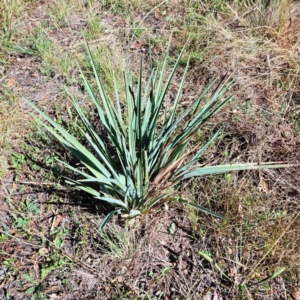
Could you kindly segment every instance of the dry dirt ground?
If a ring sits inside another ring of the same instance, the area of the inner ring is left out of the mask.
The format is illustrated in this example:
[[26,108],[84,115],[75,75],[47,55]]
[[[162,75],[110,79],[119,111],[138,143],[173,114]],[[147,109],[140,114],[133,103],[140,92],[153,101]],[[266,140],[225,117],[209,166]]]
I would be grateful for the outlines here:
[[[199,299],[203,300],[248,299],[299,299],[300,235],[299,167],[255,172],[241,172],[225,176],[217,176],[185,182],[174,191],[170,200],[183,196],[226,216],[226,220],[222,221],[181,206],[175,201],[168,202],[131,224],[117,217],[108,225],[106,233],[100,233],[97,229],[102,218],[110,208],[79,192],[70,190],[59,175],[54,157],[71,159],[58,144],[32,125],[31,111],[23,98],[27,98],[36,103],[56,119],[70,121],[68,110],[70,106],[64,91],[65,86],[85,104],[88,100],[81,87],[77,64],[67,60],[73,67],[68,68],[43,54],[29,53],[33,42],[25,37],[49,20],[54,1],[35,1],[28,6],[23,22],[25,44],[23,52],[12,47],[5,51],[1,47],[6,63],[1,65],[1,128],[3,135],[0,140],[3,150],[1,154],[0,225],[0,299]],[[203,89],[210,79],[234,72],[236,82],[231,91],[235,93],[235,100],[203,128],[202,139],[206,139],[220,127],[225,133],[203,158],[204,163],[284,161],[291,164],[299,164],[300,130],[300,98],[299,73],[299,5],[294,4],[281,33],[277,35],[260,27],[264,35],[271,35],[262,47],[255,46],[262,41],[249,30],[242,14],[218,14],[206,24],[212,34],[199,46],[205,48],[201,60],[195,53],[180,106],[186,107]],[[110,67],[118,68],[122,60],[119,55],[128,55],[130,63],[135,66],[140,56],[144,56],[147,65],[150,55],[157,60],[165,49],[172,26],[166,17],[185,18],[187,12],[184,1],[172,6],[153,4],[154,9],[145,14],[142,4],[130,7],[129,14],[135,25],[142,24],[147,30],[137,36],[130,18],[114,11],[117,4],[86,6],[78,0],[78,8],[65,15],[63,25],[49,27],[45,34],[54,44],[56,58],[73,58],[84,68],[82,55],[85,37],[93,49],[100,49],[100,55],[109,51]],[[89,21],[85,12],[94,9],[103,29],[99,38],[87,38],[83,33],[89,30]],[[171,44],[171,52],[177,53],[187,38],[179,24]],[[180,71],[172,87],[170,97],[175,93],[180,77]],[[195,49],[194,40],[186,48]]]

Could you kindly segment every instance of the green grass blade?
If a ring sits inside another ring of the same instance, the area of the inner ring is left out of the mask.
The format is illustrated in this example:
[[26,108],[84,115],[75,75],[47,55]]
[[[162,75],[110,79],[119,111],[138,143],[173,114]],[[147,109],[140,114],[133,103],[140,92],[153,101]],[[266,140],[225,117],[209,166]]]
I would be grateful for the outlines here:
[[206,213],[207,214],[209,214],[215,217],[222,219],[224,219],[224,217],[216,213],[211,211],[212,210],[206,209],[206,208],[199,205],[195,203],[186,201],[184,200],[180,200],[180,202],[188,205],[194,208],[196,208],[196,209]]

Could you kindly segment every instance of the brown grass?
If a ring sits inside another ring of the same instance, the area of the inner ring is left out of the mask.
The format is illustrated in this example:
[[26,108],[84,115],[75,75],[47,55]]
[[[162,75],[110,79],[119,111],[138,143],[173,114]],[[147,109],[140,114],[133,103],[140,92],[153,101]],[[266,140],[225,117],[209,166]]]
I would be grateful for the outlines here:
[[[25,154],[43,162],[60,152],[59,157],[70,158],[57,146],[48,142],[27,140],[32,130],[28,108],[22,99],[23,95],[34,101],[55,117],[69,120],[67,98],[64,92],[65,85],[84,105],[89,106],[80,88],[77,64],[87,73],[83,36],[87,39],[99,64],[99,70],[107,88],[112,89],[111,71],[116,69],[122,89],[122,72],[127,58],[133,70],[137,70],[140,56],[144,56],[147,73],[150,55],[156,62],[160,60],[172,32],[171,61],[187,41],[187,54],[183,56],[182,66],[191,54],[191,67],[180,104],[184,108],[199,94],[210,79],[227,74],[237,76],[231,92],[235,92],[235,99],[217,116],[208,122],[197,136],[193,137],[193,147],[203,143],[218,129],[222,127],[224,134],[203,157],[201,163],[258,162],[282,161],[299,164],[300,130],[299,81],[300,39],[299,25],[300,5],[296,1],[278,0],[265,7],[262,1],[227,1],[217,5],[215,1],[174,1],[166,2],[69,0],[61,1],[24,2],[16,1],[0,3],[0,25],[8,21],[12,36],[4,34],[0,47],[2,92],[0,102],[0,171],[1,175],[0,208],[6,214],[1,214],[0,229],[0,298],[9,295],[15,299],[24,299],[24,291],[33,285],[25,280],[21,286],[19,280],[23,274],[28,274],[40,283],[34,294],[60,299],[146,299],[147,295],[167,299],[207,299],[207,295],[220,293],[223,299],[291,299],[297,292],[299,281],[299,174],[299,168],[239,172],[185,182],[172,191],[172,202],[156,209],[133,224],[128,224],[121,218],[114,219],[107,236],[101,236],[96,229],[108,208],[76,192],[71,192],[61,186],[55,187],[57,176],[48,168],[34,171],[30,162],[18,171],[19,180],[15,180],[17,172],[10,167],[12,151]],[[36,26],[41,28],[45,39],[51,40],[54,46],[50,50],[45,47],[31,55],[10,50],[17,44],[34,49]],[[225,216],[227,220],[222,221],[179,206],[175,197],[184,197]],[[263,283],[255,284],[272,275],[281,268],[286,268],[283,273]],[[171,97],[178,89],[177,75],[170,91]],[[210,253],[213,263],[204,259],[198,251]],[[29,208],[28,199],[39,207],[39,213]],[[21,12],[29,16],[26,22],[17,17]],[[175,235],[170,232],[170,226],[176,226]],[[12,84],[7,82],[11,77],[16,81]],[[42,279],[41,273],[48,274]]]

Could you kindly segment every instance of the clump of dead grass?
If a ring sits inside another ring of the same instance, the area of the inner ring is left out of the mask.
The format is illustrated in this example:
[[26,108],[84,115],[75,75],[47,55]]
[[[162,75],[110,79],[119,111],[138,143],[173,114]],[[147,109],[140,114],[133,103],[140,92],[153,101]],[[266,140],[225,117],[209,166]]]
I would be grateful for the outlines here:
[[18,103],[11,104],[6,101],[1,101],[0,106],[0,162],[0,171],[2,174],[7,172],[10,165],[9,163],[13,149],[20,147],[21,143],[24,142],[24,136],[29,132],[30,128],[31,119],[27,116],[27,122],[25,115],[24,115],[20,106]]

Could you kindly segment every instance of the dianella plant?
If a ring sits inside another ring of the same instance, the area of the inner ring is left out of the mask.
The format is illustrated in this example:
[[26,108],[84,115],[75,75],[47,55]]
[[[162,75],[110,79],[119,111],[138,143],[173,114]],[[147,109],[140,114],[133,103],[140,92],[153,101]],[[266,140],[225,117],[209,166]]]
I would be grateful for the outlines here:
[[[87,49],[97,85],[94,91],[85,74],[81,74],[86,91],[94,104],[99,118],[109,139],[110,147],[101,138],[74,98],[70,96],[73,105],[84,126],[79,129],[90,147],[85,147],[81,142],[32,103],[28,101],[42,118],[36,118],[37,122],[62,143],[80,162],[84,168],[75,168],[66,162],[62,162],[65,166],[79,175],[81,179],[66,179],[69,184],[92,195],[97,199],[108,203],[114,208],[104,219],[101,225],[101,230],[114,213],[124,214],[130,218],[147,213],[151,208],[166,200],[171,188],[175,186],[181,181],[195,177],[240,170],[279,167],[284,165],[232,164],[210,166],[206,165],[200,167],[198,162],[201,156],[218,136],[220,132],[215,133],[205,145],[190,146],[191,139],[201,126],[222,108],[233,96],[223,97],[232,83],[217,83],[213,81],[205,88],[201,95],[186,108],[178,110],[184,84],[188,69],[188,63],[185,69],[178,91],[170,109],[166,103],[167,93],[181,58],[182,51],[166,79],[168,68],[168,54],[160,68],[153,69],[146,83],[143,84],[142,75],[143,67],[141,62],[137,83],[133,85],[130,73],[125,73],[125,99],[120,99],[115,79],[115,94],[113,100],[108,96],[103,87],[92,56],[88,47]],[[195,203],[182,200],[182,202],[217,217],[221,216]],[[114,155],[109,151],[114,147]]]

